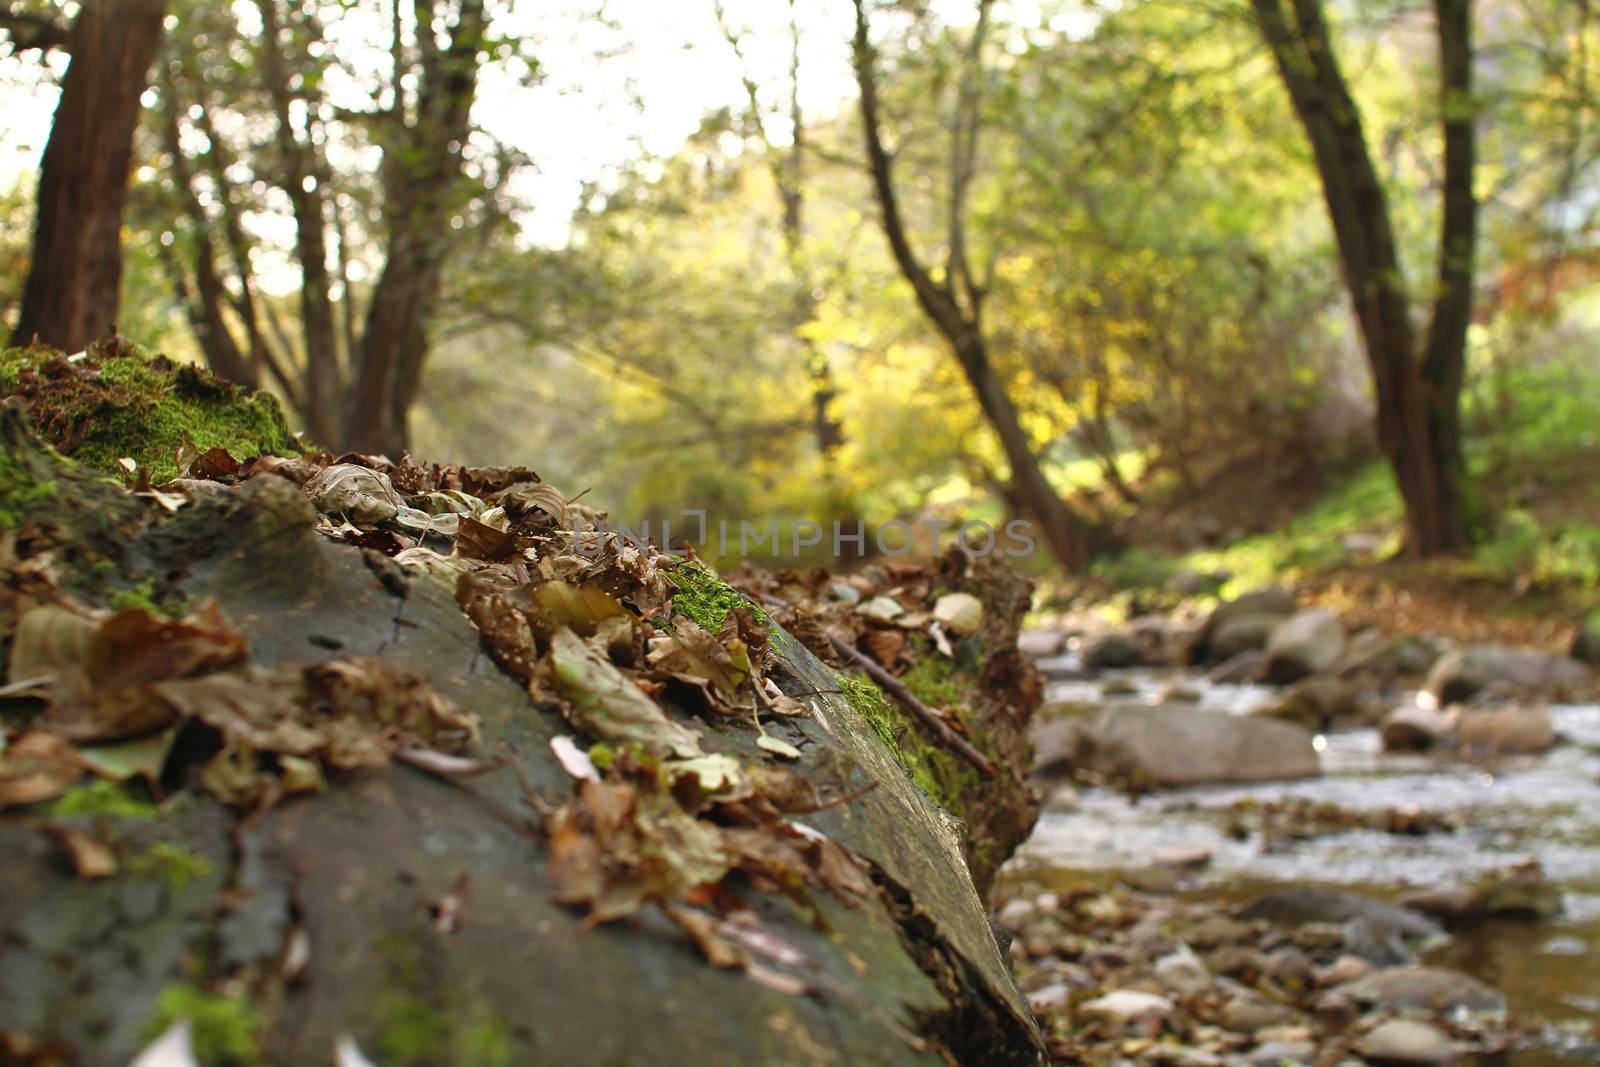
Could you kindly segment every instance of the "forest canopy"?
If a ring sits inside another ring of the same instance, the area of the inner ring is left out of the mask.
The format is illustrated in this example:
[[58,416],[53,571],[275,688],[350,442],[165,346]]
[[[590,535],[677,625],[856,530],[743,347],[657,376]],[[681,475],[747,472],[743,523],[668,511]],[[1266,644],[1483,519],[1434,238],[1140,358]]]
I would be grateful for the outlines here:
[[[265,0],[12,1],[0,16],[0,83],[11,100],[0,177],[0,321],[9,335],[75,349],[109,330],[280,397],[294,427],[329,448],[527,464],[632,523],[696,510],[734,521],[1036,518],[1056,562],[1080,571],[1147,542],[1185,550],[1226,543],[1279,523],[1313,491],[1382,475],[1381,536],[1414,554],[1469,553],[1506,536],[1594,436],[1537,438],[1573,393],[1597,384],[1600,28],[1589,5],[1546,0],[929,2],[620,4],[537,11],[495,0]],[[1269,500],[1194,504],[1237,471]],[[99,191],[67,204],[51,169]],[[84,146],[127,133],[127,160]]]

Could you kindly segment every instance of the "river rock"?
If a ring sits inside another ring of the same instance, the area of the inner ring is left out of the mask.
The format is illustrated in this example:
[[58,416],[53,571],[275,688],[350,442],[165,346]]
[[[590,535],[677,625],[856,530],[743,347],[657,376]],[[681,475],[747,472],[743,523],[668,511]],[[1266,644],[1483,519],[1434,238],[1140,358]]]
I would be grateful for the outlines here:
[[1123,705],[1105,708],[1077,733],[1069,760],[1076,766],[1110,777],[1122,778],[1157,786],[1180,786],[1207,783],[1266,781],[1313,777],[1321,772],[1311,733],[1289,723],[1180,708]]
[[1559,886],[1548,881],[1541,865],[1535,861],[1493,872],[1478,881],[1472,889],[1476,903],[1475,912],[1489,918],[1546,920],[1560,915],[1564,909],[1564,895]]
[[1323,923],[1346,924],[1353,920],[1363,920],[1394,931],[1404,937],[1427,940],[1445,938],[1445,931],[1437,923],[1408,909],[1352,891],[1303,887],[1293,887],[1266,893],[1239,912],[1242,919],[1264,919],[1272,922],[1294,924]]
[[1225,661],[1242,652],[1254,650],[1263,650],[1272,633],[1282,620],[1283,616],[1265,613],[1248,613],[1230,618],[1219,624],[1210,636],[1208,648],[1209,654],[1206,662]]
[[1298,613],[1282,621],[1272,632],[1265,646],[1267,660],[1264,675],[1267,681],[1287,683],[1331,669],[1344,654],[1347,640],[1342,623],[1332,613],[1322,609],[1312,609]]
[[[1210,614],[1192,639],[1185,658],[1192,663],[1213,663],[1221,661],[1246,648],[1263,646],[1271,626],[1277,621],[1292,614],[1297,609],[1294,594],[1284,589],[1270,588],[1250,593],[1220,605]],[[1226,651],[1216,641],[1219,631],[1225,624],[1242,617],[1251,615],[1274,620],[1263,629],[1260,621],[1255,626],[1261,634],[1259,642],[1238,644]]]
[[1059,653],[1065,645],[1066,637],[1065,633],[1056,629],[1027,629],[1019,633],[1017,644],[1019,650],[1023,655],[1035,658],[1053,657]]
[[1140,645],[1130,633],[1112,632],[1093,637],[1084,643],[1081,653],[1081,660],[1085,669],[1097,670],[1111,668],[1125,668],[1139,665],[1142,661]]
[[1447,641],[1426,635],[1407,635],[1387,636],[1369,632],[1352,640],[1338,671],[1343,678],[1368,677],[1382,684],[1389,684],[1400,678],[1421,678],[1447,649]]
[[1335,988],[1328,994],[1344,997],[1364,1007],[1390,1011],[1417,1009],[1446,1013],[1459,1008],[1475,1012],[1496,1013],[1506,1011],[1506,999],[1497,989],[1476,978],[1448,969],[1416,965],[1379,970],[1359,980]]
[[1158,1032],[1175,1010],[1172,1000],[1160,995],[1136,990],[1116,990],[1080,1005],[1077,1013],[1083,1019],[1101,1021],[1119,1031],[1141,1033],[1152,1036]]
[[1353,682],[1331,675],[1320,675],[1302,679],[1283,691],[1277,700],[1258,709],[1255,713],[1295,723],[1317,732],[1323,732],[1336,726],[1363,720],[1363,705],[1360,694]]
[[1225,570],[1203,572],[1191,568],[1180,571],[1167,581],[1166,588],[1170,591],[1184,597],[1199,596],[1215,593],[1220,587],[1232,579],[1232,572]]
[[1305,1040],[1289,1041],[1274,1040],[1265,1042],[1247,1054],[1247,1061],[1253,1067],[1295,1067],[1315,1063],[1317,1048],[1313,1042]]
[[1259,675],[1266,661],[1265,651],[1260,648],[1249,648],[1241,651],[1214,667],[1207,675],[1208,680],[1214,684],[1243,684],[1254,681]]
[[1203,962],[1190,951],[1180,948],[1180,950],[1158,959],[1154,966],[1156,977],[1163,985],[1177,995],[1185,997],[1196,996],[1210,990],[1213,981],[1211,973]]
[[1500,683],[1508,690],[1515,692],[1559,694],[1583,689],[1590,680],[1590,673],[1584,665],[1571,658],[1552,656],[1531,649],[1484,645],[1457,649],[1443,655],[1430,670],[1424,688],[1442,706],[1471,699],[1482,690]]
[[1065,1010],[1069,1003],[1072,989],[1066,982],[1053,982],[1036,990],[1026,993],[1026,1000],[1030,1009],[1037,1016],[1044,1016]]
[[1464,708],[1459,711],[1456,727],[1459,743],[1463,751],[1476,755],[1506,755],[1543,753],[1554,746],[1556,739],[1553,721],[1548,708],[1513,705],[1501,708]]
[[1250,1034],[1283,1024],[1293,1018],[1291,1011],[1284,1006],[1252,996],[1236,995],[1223,1004],[1219,1021],[1227,1029],[1242,1033]]
[[1409,1065],[1427,1065],[1444,1063],[1455,1055],[1454,1043],[1435,1026],[1411,1019],[1391,1019],[1381,1023],[1359,1039],[1356,1044],[1357,1051],[1368,1060],[1378,1063]]
[[1374,972],[1375,966],[1364,958],[1351,954],[1339,956],[1331,965],[1316,971],[1315,984],[1323,988],[1341,985],[1361,979]]
[[1452,715],[1440,709],[1408,704],[1395,708],[1386,715],[1380,725],[1380,734],[1383,750],[1390,752],[1412,752],[1428,750],[1448,739],[1453,731],[1454,719]]

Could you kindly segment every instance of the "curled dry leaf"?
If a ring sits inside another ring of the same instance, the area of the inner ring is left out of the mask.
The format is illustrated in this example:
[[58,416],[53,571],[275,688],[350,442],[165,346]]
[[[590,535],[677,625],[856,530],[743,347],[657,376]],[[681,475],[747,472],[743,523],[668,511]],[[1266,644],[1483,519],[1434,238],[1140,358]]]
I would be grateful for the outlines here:
[[627,611],[613,596],[594,586],[576,585],[563,579],[555,579],[535,586],[526,593],[526,612],[529,625],[541,640],[548,640],[557,630],[566,627],[585,637],[594,635],[608,619],[629,619]]
[[568,628],[557,631],[551,641],[551,658],[556,690],[569,706],[576,726],[593,736],[621,745],[638,743],[647,751],[665,758],[691,758],[701,755],[697,735],[673,720],[625,675]]
[[393,519],[405,504],[385,475],[368,467],[351,463],[338,463],[320,470],[301,486],[319,512],[332,515],[342,515],[354,522],[370,524]]
[[518,536],[509,530],[502,530],[470,517],[461,516],[458,523],[454,553],[463,558],[494,562],[507,559],[517,553]]
[[24,734],[0,753],[0,808],[39,803],[57,798],[74,784],[88,769],[88,765],[69,742],[52,733],[35,729]]

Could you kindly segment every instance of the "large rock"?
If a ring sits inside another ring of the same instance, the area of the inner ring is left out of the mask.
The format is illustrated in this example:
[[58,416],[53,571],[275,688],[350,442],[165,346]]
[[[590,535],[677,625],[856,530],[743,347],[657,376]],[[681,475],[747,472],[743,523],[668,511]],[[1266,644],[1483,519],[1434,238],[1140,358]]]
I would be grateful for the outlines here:
[[[1240,644],[1228,651],[1219,647],[1215,639],[1220,629],[1232,620],[1251,615],[1281,619],[1294,613],[1296,606],[1294,594],[1284,589],[1270,588],[1250,593],[1219,605],[1207,618],[1190,642],[1186,656],[1189,663],[1212,663],[1220,661],[1249,647],[1261,647],[1257,645]],[[1262,624],[1258,621],[1254,626],[1258,629]],[[1266,640],[1263,634],[1261,644]]]
[[1320,608],[1300,612],[1283,621],[1272,632],[1265,646],[1266,656],[1265,679],[1272,682],[1287,683],[1331,669],[1345,653],[1346,637],[1342,623],[1331,613]]
[[1531,649],[1484,645],[1456,649],[1441,656],[1429,672],[1424,688],[1441,706],[1468,700],[1491,686],[1519,692],[1560,694],[1583,690],[1591,681],[1591,674],[1584,665],[1570,658],[1552,656]]
[[[627,921],[592,926],[584,912],[559,902],[562,872],[552,868],[552,828],[538,814],[571,795],[574,781],[550,742],[575,730],[555,704],[494,663],[456,601],[453,583],[313,532],[313,515],[296,486],[269,474],[170,516],[103,481],[60,479],[49,525],[68,533],[114,513],[119,536],[64,548],[57,561],[65,569],[85,547],[99,554],[72,579],[80,596],[101,600],[107,571],[130,566],[170,578],[184,597],[215,600],[244,637],[252,665],[304,665],[363,655],[429,680],[435,692],[481,719],[480,775],[446,781],[402,765],[330,774],[327,792],[287,800],[263,814],[224,808],[201,794],[162,806],[154,816],[82,815],[77,823],[128,862],[114,878],[79,880],[31,813],[1,815],[0,1030],[62,1047],[80,1067],[124,1067],[147,1040],[159,1006],[220,1011],[267,1064],[324,1064],[345,1034],[379,1064],[846,1064],[1041,1063],[1044,1049],[967,873],[960,826],[923,795],[878,733],[842,695],[839,678],[779,628],[771,634],[780,665],[769,675],[806,713],[768,726],[805,753],[788,766],[829,797],[861,793],[795,820],[861,858],[875,889],[855,899],[813,890],[800,910],[787,899],[739,885],[715,905],[748,924],[749,943],[713,967],[665,911],[646,906]],[[768,766],[755,729],[726,720],[705,736],[706,748],[747,768]]]
[[1075,732],[1066,759],[1074,766],[1107,776],[1153,786],[1180,786],[1207,783],[1264,781],[1304,778],[1320,774],[1320,765],[1311,734],[1298,726],[1269,719],[1234,716],[1182,708],[1124,705],[1107,707]]

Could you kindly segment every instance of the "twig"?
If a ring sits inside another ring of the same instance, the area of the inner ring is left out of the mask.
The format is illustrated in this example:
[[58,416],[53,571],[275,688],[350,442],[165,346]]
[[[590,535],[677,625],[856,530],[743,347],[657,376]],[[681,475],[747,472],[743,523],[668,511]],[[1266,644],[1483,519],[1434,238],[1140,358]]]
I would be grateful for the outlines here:
[[830,643],[835,650],[865,672],[869,677],[919,719],[934,735],[935,740],[942,745],[953,750],[974,766],[985,776],[993,776],[993,767],[989,760],[979,751],[947,725],[939,715],[920,701],[896,678],[871,659],[834,635],[829,634]]

